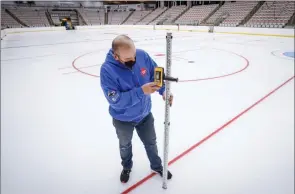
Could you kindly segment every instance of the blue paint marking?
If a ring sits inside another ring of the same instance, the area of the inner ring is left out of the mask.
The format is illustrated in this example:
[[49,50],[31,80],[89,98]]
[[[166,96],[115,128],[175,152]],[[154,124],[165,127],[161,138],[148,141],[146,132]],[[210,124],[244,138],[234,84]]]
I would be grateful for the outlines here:
[[295,58],[294,56],[295,54],[295,52],[284,52],[283,55],[285,56]]

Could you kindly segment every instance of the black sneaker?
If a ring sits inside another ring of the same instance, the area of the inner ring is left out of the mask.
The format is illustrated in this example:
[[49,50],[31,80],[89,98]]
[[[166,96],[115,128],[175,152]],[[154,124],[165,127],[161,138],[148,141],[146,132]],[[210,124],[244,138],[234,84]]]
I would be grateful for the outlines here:
[[[172,178],[172,175],[168,169],[167,176],[167,178],[168,180]],[[163,170],[156,171],[152,170],[155,172],[159,174],[160,174],[161,177],[163,177]]]
[[120,181],[123,183],[127,183],[128,182],[131,170],[123,169],[120,176]]

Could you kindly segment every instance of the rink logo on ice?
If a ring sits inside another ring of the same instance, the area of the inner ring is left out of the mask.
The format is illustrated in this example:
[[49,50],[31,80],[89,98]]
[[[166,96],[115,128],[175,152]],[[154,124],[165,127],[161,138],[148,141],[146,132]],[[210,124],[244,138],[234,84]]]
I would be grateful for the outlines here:
[[118,92],[117,94],[116,91],[108,91],[108,96],[111,100],[115,102],[119,96]]
[[144,76],[146,75],[147,70],[145,68],[141,68],[141,75]]

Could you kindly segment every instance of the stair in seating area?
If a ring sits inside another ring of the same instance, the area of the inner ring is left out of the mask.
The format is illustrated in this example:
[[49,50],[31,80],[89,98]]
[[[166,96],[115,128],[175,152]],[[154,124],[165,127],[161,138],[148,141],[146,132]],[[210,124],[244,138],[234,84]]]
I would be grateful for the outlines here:
[[17,17],[10,11],[7,9],[5,9],[5,12],[11,16],[13,18],[20,24],[24,26],[29,27],[27,24],[22,21]]
[[133,16],[134,11],[131,11],[127,17],[123,20],[122,24],[124,24],[131,16],[132,14]]
[[199,23],[201,24],[205,24],[210,17],[222,6],[222,3],[221,3],[213,10],[212,11],[212,12]]
[[241,22],[239,25],[240,26],[242,26],[248,22],[251,18],[260,8],[264,3],[266,1],[259,1],[257,4],[249,13]]
[[172,20],[172,24],[173,23],[178,19],[190,9],[192,7],[187,6],[187,8],[180,13],[176,18]]

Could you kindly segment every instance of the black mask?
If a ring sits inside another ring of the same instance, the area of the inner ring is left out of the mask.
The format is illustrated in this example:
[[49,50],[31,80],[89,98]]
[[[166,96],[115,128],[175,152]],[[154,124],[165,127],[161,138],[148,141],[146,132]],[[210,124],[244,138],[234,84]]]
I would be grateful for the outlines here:
[[132,68],[136,62],[136,56],[134,61],[132,60],[124,62],[124,63],[127,67]]
[[132,60],[128,61],[124,63],[127,67],[132,68],[136,62],[137,61],[133,61]]

